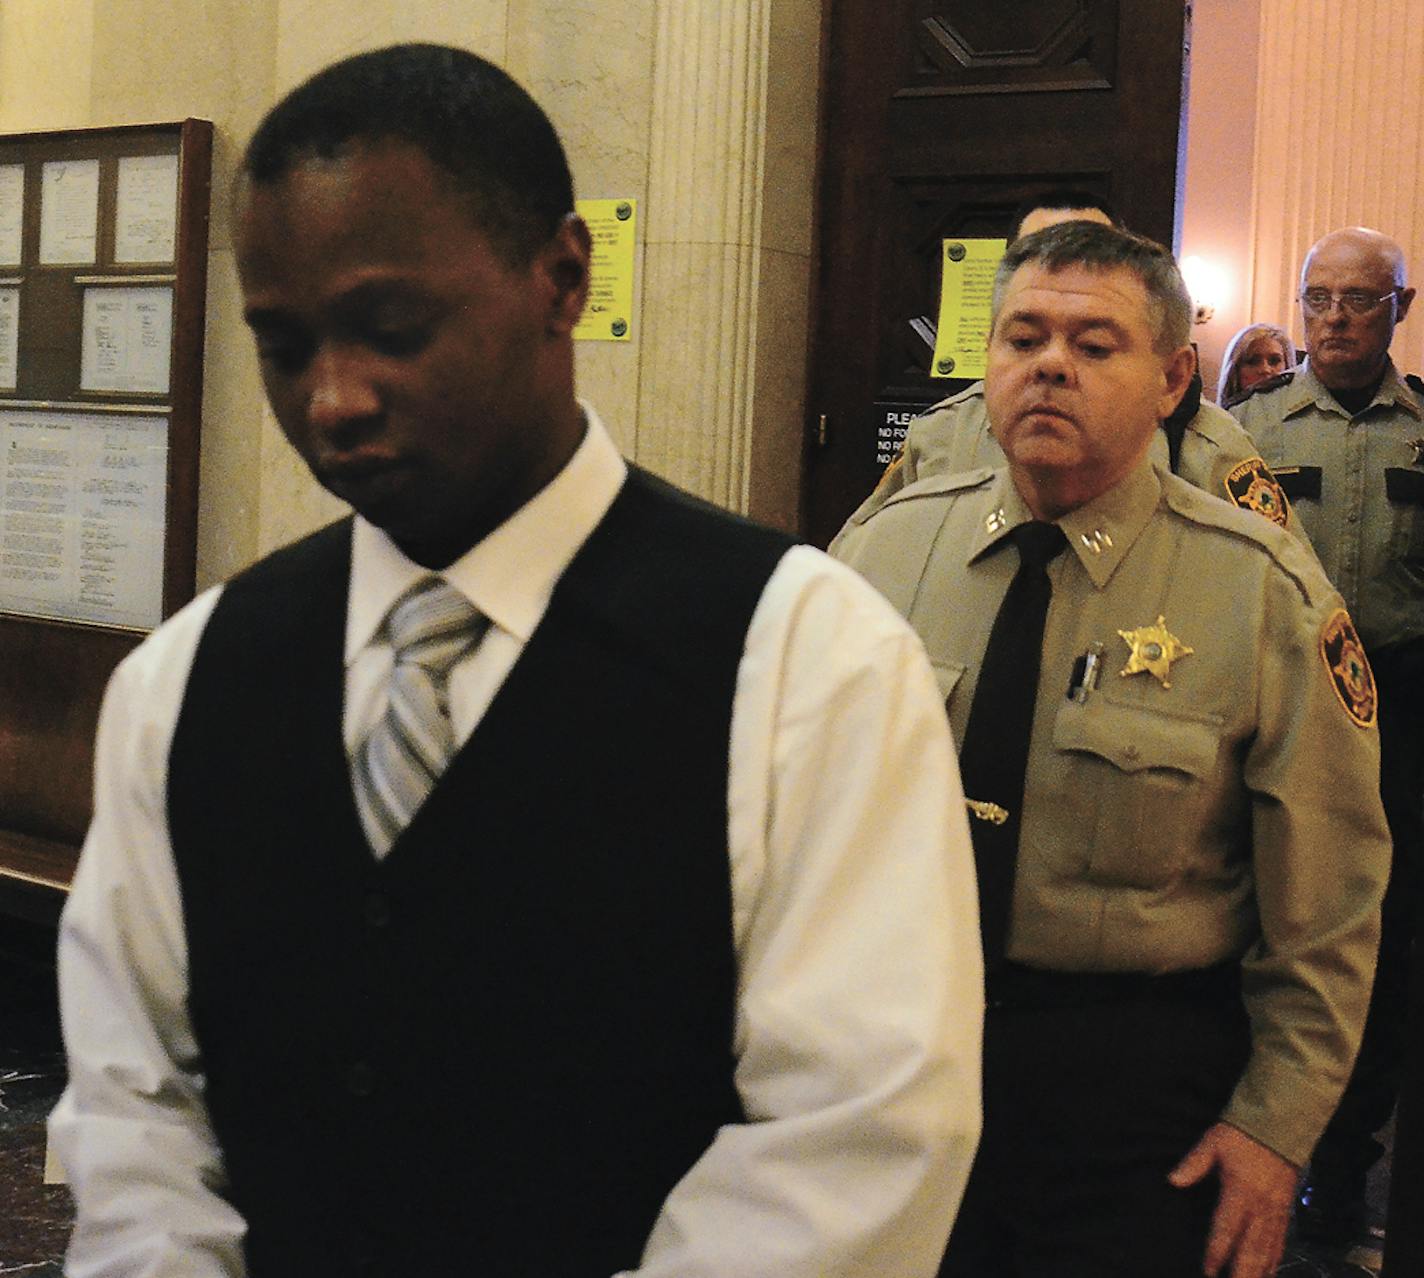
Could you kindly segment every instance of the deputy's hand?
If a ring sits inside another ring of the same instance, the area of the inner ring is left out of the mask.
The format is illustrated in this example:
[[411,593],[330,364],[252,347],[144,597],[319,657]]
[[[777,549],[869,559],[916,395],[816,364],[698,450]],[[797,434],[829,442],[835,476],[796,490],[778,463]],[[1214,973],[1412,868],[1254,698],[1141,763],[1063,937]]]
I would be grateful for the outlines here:
[[1271,1278],[1281,1257],[1300,1170],[1265,1146],[1225,1122],[1214,1124],[1168,1176],[1169,1182],[1180,1189],[1198,1183],[1215,1170],[1221,1186],[1203,1261],[1203,1274],[1216,1278],[1231,1259],[1230,1278]]

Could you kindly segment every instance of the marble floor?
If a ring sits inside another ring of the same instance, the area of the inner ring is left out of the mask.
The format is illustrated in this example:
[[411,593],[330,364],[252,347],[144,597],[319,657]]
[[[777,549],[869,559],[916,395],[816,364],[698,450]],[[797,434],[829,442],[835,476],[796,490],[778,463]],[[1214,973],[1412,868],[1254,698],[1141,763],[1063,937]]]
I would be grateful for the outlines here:
[[[0,915],[0,1205],[0,1278],[61,1278],[61,1261],[74,1210],[66,1188],[43,1185],[44,1119],[64,1086],[64,1069],[55,1004],[52,931],[19,923]],[[1366,1239],[1347,1252],[1324,1252],[1292,1244],[1277,1278],[1357,1278],[1379,1271],[1379,1246]],[[1387,1161],[1372,1177],[1370,1199],[1374,1226],[1382,1228],[1387,1190]]]

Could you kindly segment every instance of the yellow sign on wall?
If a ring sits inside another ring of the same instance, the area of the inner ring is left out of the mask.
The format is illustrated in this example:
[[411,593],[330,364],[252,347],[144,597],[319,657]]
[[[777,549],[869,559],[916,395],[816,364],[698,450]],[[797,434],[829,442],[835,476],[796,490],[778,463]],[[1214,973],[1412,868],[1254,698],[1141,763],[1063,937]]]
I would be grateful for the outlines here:
[[985,372],[994,276],[1007,244],[1006,239],[945,239],[942,248],[942,285],[932,377],[981,379]]
[[588,226],[592,241],[589,295],[583,314],[573,333],[575,340],[629,341],[632,335],[633,281],[637,200],[587,199],[576,201],[576,210]]

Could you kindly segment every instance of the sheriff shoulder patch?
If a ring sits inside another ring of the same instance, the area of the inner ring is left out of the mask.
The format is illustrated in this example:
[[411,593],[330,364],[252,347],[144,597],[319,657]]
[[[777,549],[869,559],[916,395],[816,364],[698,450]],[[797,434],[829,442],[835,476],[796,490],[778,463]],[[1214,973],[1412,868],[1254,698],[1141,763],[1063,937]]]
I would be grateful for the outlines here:
[[1376,722],[1377,696],[1373,676],[1362,645],[1347,612],[1339,608],[1328,619],[1321,632],[1320,651],[1338,698],[1354,722],[1361,727],[1370,727]]
[[1242,461],[1230,471],[1224,482],[1228,500],[1242,509],[1250,510],[1283,527],[1287,523],[1289,509],[1286,496],[1276,478],[1262,458],[1254,457]]

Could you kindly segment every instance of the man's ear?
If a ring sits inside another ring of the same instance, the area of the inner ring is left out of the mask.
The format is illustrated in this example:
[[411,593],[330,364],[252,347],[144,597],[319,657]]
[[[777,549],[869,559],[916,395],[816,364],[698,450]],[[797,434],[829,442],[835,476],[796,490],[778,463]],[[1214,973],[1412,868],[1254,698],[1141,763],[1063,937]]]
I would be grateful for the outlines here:
[[551,336],[563,336],[571,332],[583,311],[588,294],[591,239],[586,223],[572,211],[563,218],[553,236],[538,252],[536,264],[552,285],[547,330]]
[[1180,348],[1164,362],[1164,392],[1159,405],[1159,420],[1165,420],[1176,409],[1187,389],[1197,366],[1197,358],[1193,346],[1187,345]]
[[1402,322],[1406,316],[1416,292],[1413,287],[1403,289],[1399,294],[1397,302],[1396,323]]

